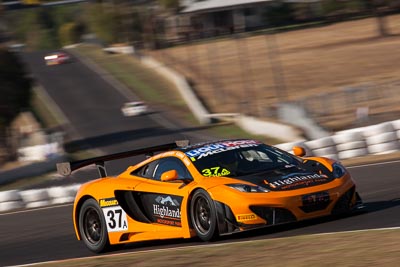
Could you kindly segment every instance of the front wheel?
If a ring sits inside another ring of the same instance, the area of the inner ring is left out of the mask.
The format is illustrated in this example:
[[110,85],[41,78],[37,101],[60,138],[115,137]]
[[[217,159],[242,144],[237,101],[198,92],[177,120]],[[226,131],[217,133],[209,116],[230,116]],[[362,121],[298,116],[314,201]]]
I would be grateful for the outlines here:
[[104,218],[103,213],[97,202],[93,199],[87,199],[83,204],[80,210],[79,215],[79,231],[81,238],[90,251],[98,253],[105,251],[109,246],[107,230],[106,223]]
[[216,209],[213,201],[209,195],[205,190],[200,189],[194,193],[190,205],[190,216],[192,225],[194,228],[198,237],[204,241],[209,241],[215,238],[218,233],[217,228]]

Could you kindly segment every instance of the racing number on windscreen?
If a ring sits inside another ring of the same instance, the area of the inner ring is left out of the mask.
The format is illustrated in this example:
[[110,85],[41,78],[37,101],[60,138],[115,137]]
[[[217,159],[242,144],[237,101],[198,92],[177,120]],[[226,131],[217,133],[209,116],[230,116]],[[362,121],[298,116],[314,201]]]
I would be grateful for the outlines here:
[[107,226],[108,232],[110,232],[123,231],[128,229],[127,217],[125,212],[124,212],[120,206],[117,206],[113,207],[103,208],[103,210]]
[[215,176],[220,176],[229,175],[230,173],[227,169],[216,166],[216,167],[207,168],[202,170],[203,177],[204,176],[208,177]]

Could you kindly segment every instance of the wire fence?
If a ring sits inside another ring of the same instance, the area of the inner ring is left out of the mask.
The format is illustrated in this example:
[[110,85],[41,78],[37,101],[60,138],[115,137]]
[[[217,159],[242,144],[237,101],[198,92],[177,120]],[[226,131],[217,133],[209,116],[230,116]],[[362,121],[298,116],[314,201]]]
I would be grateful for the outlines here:
[[325,92],[315,95],[299,99],[299,103],[307,110],[311,117],[327,128],[334,130],[340,130],[346,128],[357,127],[398,119],[400,116],[400,80],[387,82],[362,84],[358,86],[346,87],[334,92]]
[[197,39],[189,34],[185,40],[174,46],[144,52],[160,60],[186,77],[203,103],[213,112],[242,113],[276,120],[277,109],[282,102],[297,102],[306,107],[312,117],[329,130],[339,130],[347,127],[395,119],[398,115],[400,82],[396,80],[400,73],[399,68],[400,54],[392,52],[400,45],[400,26],[400,15],[393,15],[386,18],[392,36],[388,38],[378,38],[376,18],[368,18],[279,33],[268,32],[248,33],[244,32],[209,38]]

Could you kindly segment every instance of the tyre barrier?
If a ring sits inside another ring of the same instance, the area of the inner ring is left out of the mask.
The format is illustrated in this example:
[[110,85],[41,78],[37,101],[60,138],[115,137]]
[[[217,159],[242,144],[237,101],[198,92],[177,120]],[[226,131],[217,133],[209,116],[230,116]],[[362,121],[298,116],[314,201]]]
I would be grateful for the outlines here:
[[338,155],[336,156],[340,159],[347,159],[357,157],[366,156],[368,153],[367,144],[363,132],[362,133],[363,128],[358,129],[354,129],[343,131],[337,133],[332,137],[336,145]]
[[306,152],[306,156],[311,156],[312,154],[312,150],[305,144],[305,140],[300,140],[300,141],[285,143],[275,145],[275,147],[279,148],[280,149],[290,153],[293,154],[293,147],[295,146],[299,146],[304,148]]
[[5,212],[13,210],[22,209],[36,208],[48,206],[53,205],[71,203],[74,201],[77,191],[81,185],[79,184],[72,184],[72,185],[52,187],[48,188],[40,189],[33,189],[20,191],[18,190],[12,190],[4,191],[0,192],[0,212]]
[[369,154],[385,154],[395,152],[399,150],[400,146],[399,139],[397,135],[397,129],[400,125],[399,120],[391,122],[386,122],[376,125],[369,126],[365,128],[363,132],[368,146],[368,150]]
[[[388,122],[366,127],[352,129],[338,132],[331,136],[309,141],[302,140],[294,142],[277,144],[275,146],[287,152],[292,153],[293,146],[300,146],[306,149],[306,156],[322,156],[340,160],[364,156],[372,154],[382,154],[396,152],[400,150],[400,120]],[[70,203],[73,202],[77,191],[81,185],[79,184],[73,184],[68,186],[54,187],[43,189],[34,189],[22,191],[16,190],[11,190],[0,192],[0,212],[29,208],[41,207],[51,205]]]
[[332,136],[327,136],[329,137],[325,137],[305,142],[308,148],[312,149],[312,155],[320,157],[325,157],[329,158],[338,159],[336,145]]
[[[302,141],[303,145],[310,153],[307,153],[307,156],[319,156],[342,160],[370,155],[386,154],[396,152],[400,150],[400,120],[396,120],[394,121],[386,122],[370,126],[351,129],[338,132],[331,136],[309,141]],[[298,145],[298,143],[293,142],[276,145],[277,147],[289,152],[291,152],[293,145]]]
[[6,191],[0,192],[0,212],[22,208],[24,207],[24,203],[23,202],[19,191],[17,190],[10,190]]

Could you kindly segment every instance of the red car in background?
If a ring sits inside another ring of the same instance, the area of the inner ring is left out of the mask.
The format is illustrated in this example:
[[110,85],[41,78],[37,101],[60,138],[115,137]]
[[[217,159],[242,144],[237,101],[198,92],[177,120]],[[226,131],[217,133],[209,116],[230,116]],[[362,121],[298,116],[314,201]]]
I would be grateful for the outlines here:
[[67,54],[63,52],[55,52],[45,56],[44,59],[45,61],[47,66],[54,65],[56,65],[66,63],[71,61],[71,57]]

